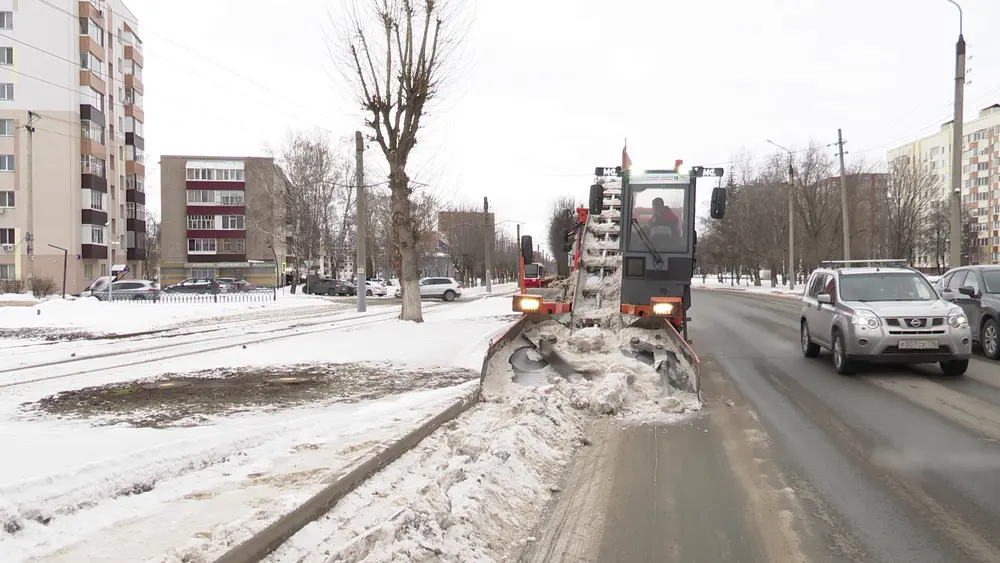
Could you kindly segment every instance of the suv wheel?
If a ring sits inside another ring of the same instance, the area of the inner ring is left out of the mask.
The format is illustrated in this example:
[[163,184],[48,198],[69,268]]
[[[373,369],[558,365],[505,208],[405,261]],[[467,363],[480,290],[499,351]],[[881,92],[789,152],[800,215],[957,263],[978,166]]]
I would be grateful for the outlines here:
[[456,293],[452,290],[449,289],[444,293],[443,298],[446,301],[453,301],[456,297]]
[[808,326],[806,321],[802,319],[800,333],[802,353],[805,357],[812,358],[818,357],[820,350],[820,346],[812,342],[809,332]]
[[956,377],[964,375],[968,368],[969,360],[952,360],[940,362],[940,367],[946,376]]
[[369,289],[369,290],[366,291],[366,296],[373,296],[373,291]]
[[998,325],[996,320],[990,318],[985,321],[980,332],[980,338],[982,347],[985,355],[989,358],[995,360],[1000,359],[1000,341],[998,341]]
[[337,294],[336,290],[334,288],[330,288],[327,292],[327,295],[333,297],[331,296],[336,296]]
[[853,363],[847,355],[845,341],[843,335],[839,330],[835,330],[833,336],[833,357],[834,365],[838,374],[845,375],[849,375],[855,372]]

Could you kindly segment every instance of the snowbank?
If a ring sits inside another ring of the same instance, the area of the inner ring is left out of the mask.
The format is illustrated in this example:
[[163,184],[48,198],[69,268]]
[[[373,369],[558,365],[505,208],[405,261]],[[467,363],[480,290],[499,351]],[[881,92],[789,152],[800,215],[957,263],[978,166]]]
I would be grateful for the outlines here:
[[697,289],[708,289],[751,292],[791,298],[801,297],[804,291],[804,284],[797,284],[795,290],[790,290],[784,286],[770,287],[770,281],[762,281],[762,286],[758,287],[748,284],[746,280],[741,280],[740,284],[731,283],[728,281],[720,283],[714,276],[709,276],[703,282],[701,276],[692,278],[691,287]]

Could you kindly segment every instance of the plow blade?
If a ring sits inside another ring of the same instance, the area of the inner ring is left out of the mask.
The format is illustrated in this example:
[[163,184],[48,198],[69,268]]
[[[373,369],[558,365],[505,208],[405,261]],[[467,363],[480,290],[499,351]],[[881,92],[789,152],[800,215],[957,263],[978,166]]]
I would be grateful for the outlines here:
[[622,350],[624,354],[644,361],[653,366],[660,376],[662,386],[667,394],[672,389],[694,394],[701,400],[700,383],[700,361],[687,342],[672,324],[662,319],[641,317],[625,327],[631,334],[628,348]]
[[514,375],[513,382],[525,385],[541,385],[546,383],[546,378],[541,372],[550,367],[559,375],[571,381],[577,381],[586,376],[578,369],[554,347],[556,336],[543,334],[537,325],[553,319],[562,324],[564,323],[555,315],[532,315],[525,317],[517,323],[517,336],[510,341],[511,349],[509,362]]

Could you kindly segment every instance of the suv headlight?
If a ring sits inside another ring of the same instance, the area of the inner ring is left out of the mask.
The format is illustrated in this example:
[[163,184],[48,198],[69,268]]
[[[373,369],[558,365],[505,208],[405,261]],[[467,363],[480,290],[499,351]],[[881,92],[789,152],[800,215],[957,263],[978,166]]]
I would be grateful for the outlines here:
[[948,321],[950,326],[954,328],[962,328],[968,325],[968,317],[963,313],[959,312],[957,313],[953,313],[949,316]]
[[852,321],[855,326],[864,327],[873,329],[881,326],[881,323],[879,319],[872,311],[866,310],[859,310],[854,313]]

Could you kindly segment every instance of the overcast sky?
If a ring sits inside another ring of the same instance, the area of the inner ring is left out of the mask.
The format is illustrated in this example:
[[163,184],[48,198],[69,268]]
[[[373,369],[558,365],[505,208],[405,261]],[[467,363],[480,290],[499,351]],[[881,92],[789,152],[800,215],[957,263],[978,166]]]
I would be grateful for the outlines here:
[[[689,165],[722,163],[743,149],[766,157],[774,151],[765,138],[795,149],[813,141],[835,142],[837,127],[843,128],[850,157],[884,160],[887,148],[936,130],[951,115],[954,83],[954,46],[958,31],[958,10],[945,0],[617,0],[501,0],[470,2],[474,17],[460,53],[461,72],[426,123],[413,164],[414,179],[434,185],[440,196],[480,203],[487,196],[500,221],[522,221],[527,233],[542,237],[550,201],[563,194],[584,202],[594,166],[617,165],[625,137],[635,167],[668,167],[679,157]],[[328,57],[329,0],[296,0],[282,4],[252,0],[125,0],[139,19],[143,43],[147,153],[154,164],[161,154],[260,155],[266,142],[279,143],[287,130],[321,128],[333,137],[351,137],[363,122]],[[966,89],[966,118],[1000,98],[1000,3],[995,0],[963,0],[971,84]],[[159,170],[150,167],[149,186],[155,207]],[[709,183],[699,196],[707,199]]]

